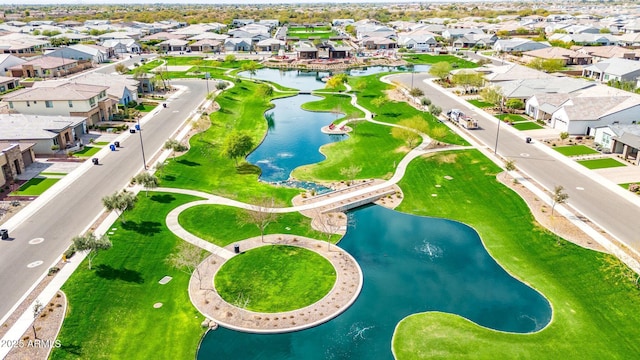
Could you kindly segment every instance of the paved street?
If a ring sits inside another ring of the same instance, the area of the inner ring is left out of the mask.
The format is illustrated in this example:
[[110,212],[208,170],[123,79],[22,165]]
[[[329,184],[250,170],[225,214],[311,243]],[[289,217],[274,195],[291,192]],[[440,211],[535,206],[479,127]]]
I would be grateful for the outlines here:
[[[78,179],[62,189],[30,216],[19,224],[12,227],[11,219],[8,225],[11,237],[10,241],[0,241],[0,316],[4,316],[41,275],[57,260],[70,243],[71,238],[81,233],[103,210],[101,198],[123,188],[143,166],[139,134],[126,133],[121,141],[121,148],[114,152],[108,152],[101,158],[99,167],[87,162],[73,174],[83,173]],[[182,124],[205,97],[206,85],[203,80],[185,80],[183,81],[171,81],[172,85],[181,85],[189,88],[179,98],[169,101],[167,109],[161,109],[157,115],[142,125],[144,146],[147,161]],[[112,67],[98,70],[107,73],[113,72]]]
[[[521,132],[501,124],[498,139],[498,154],[505,158],[514,159],[519,170],[525,173],[547,189],[552,189],[557,185],[564,186],[569,197],[568,204],[582,214],[636,251],[640,251],[640,225],[638,221],[639,210],[637,199],[633,200],[630,194],[593,172],[572,161],[564,161],[549,148],[540,143],[525,144],[526,132]],[[476,111],[464,101],[443,92],[425,80],[430,76],[426,74],[415,74],[413,79],[415,87],[420,87],[428,98],[445,111],[452,108],[458,108],[478,120],[480,128],[469,132],[480,142],[491,149],[495,148],[498,121],[482,112]],[[399,81],[408,86],[411,82],[411,75],[403,74],[392,77],[395,81]]]

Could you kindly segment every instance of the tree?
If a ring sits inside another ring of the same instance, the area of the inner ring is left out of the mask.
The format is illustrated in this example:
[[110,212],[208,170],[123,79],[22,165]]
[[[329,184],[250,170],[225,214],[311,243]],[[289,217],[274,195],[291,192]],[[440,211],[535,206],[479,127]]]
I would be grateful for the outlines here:
[[224,59],[225,62],[235,62],[236,60],[236,59],[235,55],[231,54],[227,55],[226,55]]
[[477,88],[483,85],[484,79],[482,74],[474,71],[466,70],[462,70],[452,75],[452,81],[455,85],[462,86],[466,94],[470,88]]
[[252,224],[256,225],[260,232],[261,236],[261,242],[264,242],[264,234],[267,226],[278,219],[278,214],[271,210],[276,207],[276,202],[274,197],[264,197],[258,201],[258,204],[253,208],[256,210],[246,210],[241,214],[240,222],[244,224]]
[[124,73],[128,72],[128,69],[124,64],[120,63],[115,66],[115,70],[120,74],[124,74]]
[[448,76],[452,69],[451,63],[447,62],[438,62],[431,66],[429,70],[429,74],[434,76],[441,80],[443,80]]
[[432,104],[428,106],[429,113],[430,113],[434,116],[438,116],[441,114],[442,110],[439,106],[434,105],[436,104]]
[[560,185],[554,187],[554,190],[552,196],[553,203],[552,207],[552,211],[551,215],[553,216],[554,212],[554,209],[557,204],[565,204],[569,197],[569,195],[564,192],[564,187]]
[[[167,264],[178,270],[182,271],[189,275],[194,274],[200,281],[201,279],[201,274],[197,266],[202,262],[204,258],[202,249],[187,242],[181,242],[177,248],[177,252],[169,255],[166,260]],[[200,289],[202,289],[202,280],[200,282]]]
[[330,89],[336,89],[343,85],[343,84],[347,82],[347,75],[343,73],[339,74],[337,74],[329,78],[326,83],[325,88]]
[[497,105],[502,109],[502,101],[503,95],[499,87],[491,86],[490,87],[486,87],[484,88],[480,91],[480,95],[484,101]]
[[382,107],[383,106],[388,102],[388,98],[385,96],[381,96],[371,100],[371,104],[378,108]]
[[41,303],[39,299],[36,299],[32,309],[33,317],[34,320],[32,324],[32,327],[35,339],[38,340],[38,336],[37,335],[35,322],[44,307],[42,303]]
[[506,101],[505,105],[507,109],[512,110],[520,110],[524,109],[525,104],[524,103],[522,100],[518,99],[510,99]]
[[340,174],[343,176],[347,177],[348,181],[348,185],[352,184],[356,176],[361,172],[362,168],[354,164],[355,165],[350,165],[349,167],[343,168],[340,169]]
[[102,198],[102,202],[105,207],[108,211],[115,211],[118,215],[119,219],[122,215],[122,222],[126,223],[125,219],[123,215],[125,211],[134,207],[136,200],[134,194],[125,190],[106,196]]
[[243,63],[241,66],[241,70],[249,72],[251,78],[255,75],[256,71],[258,68],[258,64],[254,61],[250,61]]
[[223,146],[222,155],[234,160],[237,167],[238,165],[238,158],[246,155],[253,149],[254,145],[252,138],[249,135],[243,134],[235,131],[228,135],[225,139]]
[[560,59],[545,59],[537,58],[526,64],[531,68],[549,73],[555,72],[559,71],[563,69],[565,65],[564,61]]
[[559,134],[559,136],[562,141],[566,140],[569,136],[569,133],[565,131]]
[[173,152],[173,159],[175,159],[175,153],[177,152],[181,152],[185,151],[189,148],[188,147],[177,140],[175,139],[168,139],[165,143],[163,147],[165,149],[174,151]]
[[141,184],[145,189],[146,196],[148,196],[148,193],[149,189],[157,188],[159,184],[159,182],[158,178],[150,173],[145,171],[137,175],[132,179],[132,183],[134,183]]
[[406,142],[409,148],[413,148],[416,143],[420,140],[420,135],[415,131],[411,129],[403,127],[393,127],[391,130],[392,137],[402,140]]
[[92,267],[92,262],[93,258],[97,255],[100,250],[108,250],[112,247],[112,243],[106,235],[98,237],[92,232],[83,235],[77,236],[72,239],[73,247],[76,251],[87,251],[88,267],[90,270]]

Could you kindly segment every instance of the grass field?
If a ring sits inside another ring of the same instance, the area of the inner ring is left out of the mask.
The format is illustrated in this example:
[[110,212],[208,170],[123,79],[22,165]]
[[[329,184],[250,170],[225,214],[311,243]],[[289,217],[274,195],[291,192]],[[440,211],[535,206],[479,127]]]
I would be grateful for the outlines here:
[[466,101],[479,108],[490,108],[495,107],[495,104],[480,100],[475,99]]
[[102,141],[100,142],[96,142],[92,143],[92,145],[99,146],[104,146],[109,144],[109,142]]
[[[141,196],[133,210],[128,212],[126,224],[119,221],[114,224],[115,234],[109,236],[114,245],[110,250],[101,252],[93,261],[93,269],[89,271],[86,260],[64,285],[62,289],[68,296],[69,308],[59,336],[62,347],[53,350],[51,359],[194,359],[199,340],[205,331],[199,326],[204,317],[191,305],[187,290],[189,275],[168,265],[165,260],[182,240],[178,239],[166,228],[165,217],[172,208],[197,198],[181,195],[156,193],[147,197]],[[167,284],[161,285],[157,282],[167,275],[174,278]],[[156,310],[153,305],[159,302],[164,305]]]
[[[551,302],[553,309],[553,321],[539,333],[522,335],[493,331],[476,325],[456,315],[430,312],[411,315],[398,325],[393,341],[396,359],[435,358],[464,358],[491,359],[500,354],[499,358],[572,359],[585,359],[624,358],[640,352],[640,345],[635,340],[640,318],[627,316],[640,311],[640,292],[630,279],[623,277],[626,267],[611,256],[584,249],[562,240],[536,225],[525,203],[513,192],[496,181],[495,174],[501,171],[478,152],[474,151],[452,152],[414,160],[400,184],[405,196],[398,210],[423,215],[447,218],[464,222],[477,230],[490,254],[508,271],[540,291]],[[452,181],[444,180],[445,175],[452,176]],[[429,196],[436,191],[437,197]]]
[[300,247],[267,245],[247,251],[240,256],[235,256],[225,263],[216,274],[214,282],[216,289],[222,298],[231,303],[244,300],[248,301],[246,308],[251,311],[266,312],[270,313],[296,310],[312,304],[324,297],[332,288],[336,280],[336,273],[334,267],[328,260],[312,251]]
[[553,147],[553,149],[566,156],[588,155],[593,154],[599,153],[596,150],[584,145],[571,145],[569,146],[559,146]]
[[317,101],[305,103],[302,105],[302,109],[310,111],[327,111],[343,115],[336,118],[336,123],[346,119],[364,118],[364,113],[350,104],[351,97],[347,95],[331,94],[320,94],[325,98]]
[[337,36],[337,32],[333,31],[330,26],[323,26],[321,27],[294,27],[288,28],[287,35],[289,37],[297,37],[301,39],[307,39],[310,37],[314,37],[323,39],[327,39],[333,36]]
[[626,166],[626,164],[611,158],[601,158],[603,159],[581,160],[576,161],[589,169],[597,169],[617,167],[622,167]]
[[544,127],[532,121],[524,121],[526,122],[514,123],[513,126],[514,128],[521,131],[543,129]]
[[[260,232],[257,226],[246,221],[243,217],[244,210],[220,205],[198,205],[185,210],[179,215],[179,223],[188,231],[201,238],[221,247],[249,238],[260,236]],[[328,240],[328,235],[312,229],[310,219],[298,213],[285,213],[277,215],[277,219],[269,224],[265,230],[265,234],[290,234],[324,240]],[[334,244],[339,240],[339,236],[333,234],[329,240]]]
[[139,104],[139,105],[134,108],[142,112],[149,112],[156,108],[158,105]]
[[101,150],[101,147],[85,146],[81,149],[82,150],[73,153],[74,156],[81,157],[90,157],[94,155]]
[[19,196],[39,196],[61,179],[56,178],[52,178],[36,177],[29,180],[25,183],[16,191],[12,193],[12,195]]
[[516,114],[498,114],[500,115],[495,115],[495,117],[505,122],[524,122],[528,121],[527,119],[520,115]]
[[475,68],[479,66],[476,63],[463,59],[453,55],[442,55],[420,54],[412,54],[404,56],[403,55],[403,59],[410,63],[417,64],[434,64],[440,62],[449,62],[455,68]]
[[69,173],[57,172],[41,172],[40,175],[45,176],[64,176],[68,174]]

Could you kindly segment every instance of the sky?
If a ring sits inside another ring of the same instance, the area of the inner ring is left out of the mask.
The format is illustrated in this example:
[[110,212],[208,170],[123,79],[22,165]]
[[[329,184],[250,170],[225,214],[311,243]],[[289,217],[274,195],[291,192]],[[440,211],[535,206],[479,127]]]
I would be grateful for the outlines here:
[[[40,4],[76,4],[80,5],[101,4],[142,4],[165,3],[177,4],[181,3],[198,4],[223,4],[227,5],[232,4],[244,5],[253,4],[311,4],[328,3],[341,4],[349,2],[352,3],[393,3],[424,2],[419,0],[349,0],[292,0],[133,0],[129,1],[123,0],[0,0],[0,5],[15,4],[21,5]],[[442,2],[446,0],[432,0],[426,2]],[[448,0],[448,2],[455,2],[463,0]]]

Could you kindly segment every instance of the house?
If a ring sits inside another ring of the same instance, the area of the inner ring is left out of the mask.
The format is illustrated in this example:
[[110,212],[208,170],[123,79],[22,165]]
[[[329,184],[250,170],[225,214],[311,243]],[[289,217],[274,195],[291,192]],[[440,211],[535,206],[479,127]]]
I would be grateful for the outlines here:
[[615,37],[617,41],[617,45],[621,46],[632,47],[640,47],[640,32],[635,32],[631,33],[627,33],[619,35]]
[[361,44],[365,49],[372,50],[379,50],[396,48],[398,46],[394,40],[384,37],[368,37],[361,40]]
[[126,105],[132,102],[138,102],[138,90],[140,81],[123,75],[106,74],[95,72],[90,72],[73,78],[72,80],[54,80],[34,82],[33,87],[44,87],[53,88],[69,83],[82,84],[103,86],[107,86],[107,95],[121,105]]
[[251,38],[227,38],[224,42],[224,51],[251,51],[253,47]]
[[52,51],[46,52],[47,56],[55,57],[74,60],[88,60],[95,64],[99,64],[108,61],[107,53],[96,48],[81,44],[72,45],[71,46],[58,48]]
[[240,27],[252,24],[256,21],[252,19],[233,19],[231,25],[233,27]]
[[485,67],[476,69],[481,72],[489,72],[485,76],[485,80],[492,83],[496,83],[506,81],[530,79],[551,79],[553,76],[537,70],[524,66],[516,64],[508,64],[506,65],[498,66],[487,68]]
[[162,41],[174,39],[183,40],[187,38],[187,35],[183,34],[179,34],[166,32],[160,32],[149,35],[148,35],[140,39],[140,41],[145,42],[157,43]]
[[10,54],[0,54],[0,75],[5,76],[11,76],[10,68],[23,64],[28,61]]
[[355,22],[354,19],[335,19],[332,21],[332,25],[335,26],[346,26],[354,23]]
[[349,46],[341,45],[330,44],[327,50],[328,50],[328,55],[329,59],[342,59],[351,58],[353,49]]
[[59,57],[41,56],[43,57],[28,61],[19,65],[9,68],[12,77],[28,77],[51,78],[65,76],[82,70],[91,66],[90,62],[86,61],[81,65],[78,60],[72,60]]
[[457,39],[469,34],[484,34],[483,30],[476,28],[451,28],[443,31],[442,36],[444,39],[452,42]]
[[217,52],[217,53],[221,52],[222,48],[223,41],[214,39],[202,39],[194,42],[189,45],[190,51],[199,52]]
[[7,102],[11,111],[24,114],[45,115],[78,116],[86,118],[89,126],[94,125],[101,121],[110,120],[117,111],[117,102],[107,96],[107,86],[92,85],[72,83],[66,83],[55,87],[35,87],[22,89],[5,95],[2,101]]
[[158,44],[160,51],[164,52],[179,51],[186,51],[188,42],[189,41],[177,39],[169,39],[164,41],[163,41]]
[[424,31],[425,32],[415,32],[399,34],[398,39],[398,45],[407,49],[412,49],[420,51],[427,51],[434,47],[438,45],[435,34]]
[[582,53],[588,54],[593,57],[593,63],[598,62],[607,59],[616,58],[620,58],[632,60],[640,60],[640,50],[629,49],[613,45],[615,46],[572,46],[571,49]]
[[115,55],[131,53],[135,54],[141,52],[141,46],[133,39],[110,39],[102,42],[101,46],[105,48],[112,49]]
[[622,31],[626,33],[640,33],[640,19],[637,19],[637,18],[630,21],[622,27]]
[[548,39],[551,40],[580,45],[585,45],[606,46],[615,44],[617,40],[613,35],[607,34],[591,34],[589,33],[571,34],[556,33],[551,35]]
[[280,25],[280,21],[276,19],[262,19],[257,22],[258,26],[259,25],[265,26],[269,28],[270,31]]
[[582,76],[598,80],[602,82],[613,81],[630,81],[636,83],[640,74],[640,61],[616,58],[612,58],[591,65],[584,68],[582,72]]
[[[537,118],[546,118],[550,127],[574,135],[594,135],[594,129],[615,123],[622,124],[633,124],[640,116],[640,96],[605,86],[599,85],[570,94],[545,94],[541,96],[548,98],[543,102],[540,95],[534,95],[527,103],[527,110],[538,114]],[[547,99],[553,96],[557,96],[555,103]],[[567,97],[562,100],[562,96]]]
[[0,76],[0,93],[3,93],[7,91],[12,90],[16,88],[20,85],[19,81],[20,79],[19,78],[11,77]]
[[300,42],[295,46],[295,50],[298,59],[317,59],[318,57],[318,50],[313,44],[306,42]]
[[455,48],[470,48],[474,47],[481,48],[491,48],[498,38],[495,34],[475,34],[467,34],[453,41],[452,46]]
[[[33,149],[32,149],[35,144],[26,142],[14,142],[2,141],[0,144],[0,167],[3,171],[0,171],[0,186],[4,186],[9,183],[15,180],[18,176],[24,172],[26,167],[35,161],[35,155]],[[0,125],[0,135],[5,127]]]
[[73,116],[52,116],[17,114],[0,114],[0,143],[7,142],[18,143],[33,143],[32,150],[36,155],[49,154],[55,153],[59,149],[63,149],[74,146],[86,132],[86,118]]
[[550,47],[550,45],[543,43],[534,41],[529,39],[517,38],[513,38],[511,39],[499,39],[494,43],[493,48],[495,51],[511,53],[518,52],[523,52],[535,50]]
[[[582,90],[591,87],[596,86],[596,83],[582,79],[567,77],[550,77],[541,79],[528,79],[505,81],[494,83],[500,90],[505,99],[519,99],[525,101],[535,95],[546,94],[567,94]],[[535,113],[530,116],[535,117]]]
[[565,65],[587,65],[592,63],[592,56],[590,55],[568,49],[557,47],[548,47],[545,48],[529,51],[522,53],[522,60],[528,63],[536,59],[551,60],[560,60]]
[[50,42],[34,36],[20,33],[12,33],[0,36],[0,52],[7,54],[38,54],[44,48],[51,46]]
[[183,28],[173,31],[172,34],[174,34],[186,37],[190,37],[197,36],[203,34],[212,33],[220,31],[226,27],[226,25],[215,22],[207,23],[193,24]]
[[262,40],[257,43],[256,46],[259,51],[272,52],[276,52],[285,47],[285,41],[279,40],[274,38],[270,38],[268,39]]
[[58,43],[63,43],[68,45],[71,44],[76,44],[81,42],[90,41],[92,40],[92,37],[88,35],[80,33],[62,33],[51,37],[51,39],[54,39],[58,41]]
[[612,153],[616,154],[620,154],[625,161],[629,161],[636,165],[640,165],[640,158],[639,154],[640,146],[640,125],[636,124],[625,125],[615,124],[595,129],[594,142],[600,145]]

